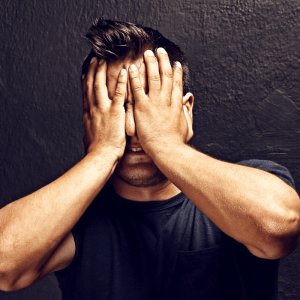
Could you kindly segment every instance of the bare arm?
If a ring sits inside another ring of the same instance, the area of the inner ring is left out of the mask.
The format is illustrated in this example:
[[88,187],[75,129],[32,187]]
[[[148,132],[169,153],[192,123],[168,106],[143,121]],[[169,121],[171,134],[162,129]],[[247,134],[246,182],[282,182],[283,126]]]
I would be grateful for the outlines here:
[[119,76],[116,94],[111,101],[108,97],[106,88],[106,62],[100,62],[96,59],[90,65],[87,76],[83,83],[84,112],[83,117],[85,128],[85,135],[84,140],[87,152],[86,156],[70,170],[53,182],[32,194],[9,204],[0,210],[0,290],[14,290],[23,288],[36,282],[51,272],[64,268],[72,261],[75,251],[75,246],[73,238],[70,232],[76,223],[110,177],[123,154],[126,142],[125,135],[125,111],[123,106],[125,97],[127,78],[126,72]]
[[264,171],[220,161],[210,157],[186,145],[193,133],[192,128],[192,117],[186,112],[191,112],[192,104],[185,105],[183,100],[185,96],[182,95],[182,69],[178,67],[174,69],[173,78],[169,75],[172,71],[167,55],[158,52],[158,62],[154,56],[144,56],[149,80],[149,94],[145,94],[139,81],[138,71],[130,67],[130,80],[135,99],[135,116],[137,132],[141,144],[144,150],[153,160],[156,165],[163,173],[171,181],[204,213],[224,232],[239,242],[243,243],[254,255],[263,258],[275,259],[286,255],[296,248],[298,243],[300,226],[300,200],[294,189],[275,176]]
[[272,259],[280,258],[288,254],[297,247],[299,236],[299,197],[293,188],[274,175],[258,169],[224,162],[210,157],[186,145],[171,145],[172,150],[155,147],[157,152],[152,157],[162,172],[207,216],[225,233],[246,246],[250,252],[258,257]]

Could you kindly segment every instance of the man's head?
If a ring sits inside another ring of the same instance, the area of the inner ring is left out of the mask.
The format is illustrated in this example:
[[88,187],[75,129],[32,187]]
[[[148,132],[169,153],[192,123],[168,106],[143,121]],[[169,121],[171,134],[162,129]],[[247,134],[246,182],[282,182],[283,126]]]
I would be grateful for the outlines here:
[[[105,21],[99,18],[90,29],[86,36],[91,43],[92,50],[83,63],[82,74],[86,74],[92,57],[96,57],[100,59],[104,59],[108,62],[107,79],[106,83],[109,97],[111,100],[114,95],[118,77],[120,72],[123,68],[128,69],[133,62],[139,70],[140,79],[146,93],[148,89],[147,74],[143,55],[145,51],[150,49],[155,53],[158,48],[163,48],[167,51],[170,61],[172,67],[177,60],[181,63],[183,70],[183,102],[190,106],[190,113],[193,105],[193,96],[188,91],[188,70],[186,61],[183,53],[177,45],[163,37],[159,32],[150,28],[123,22]],[[127,137],[126,149],[124,154],[115,171],[115,175],[124,182],[132,186],[141,187],[146,187],[155,186],[166,179],[151,159],[144,151],[140,151],[141,147],[136,132],[134,116],[134,99],[130,85],[130,81],[128,78],[127,90],[127,94],[125,98],[125,107],[126,111],[125,122],[125,129]]]
[[102,58],[109,62],[113,62],[118,60],[122,60],[128,57],[131,57],[133,61],[143,57],[144,51],[149,49],[156,53],[156,50],[160,47],[164,48],[167,52],[170,60],[171,66],[177,61],[181,63],[183,70],[183,94],[186,94],[189,90],[189,75],[188,66],[184,54],[177,45],[164,37],[158,31],[151,28],[126,22],[122,22],[100,19],[96,20],[87,33],[86,38],[90,41],[92,50],[84,61],[82,68],[82,74],[86,75],[91,58],[95,56],[100,59]]

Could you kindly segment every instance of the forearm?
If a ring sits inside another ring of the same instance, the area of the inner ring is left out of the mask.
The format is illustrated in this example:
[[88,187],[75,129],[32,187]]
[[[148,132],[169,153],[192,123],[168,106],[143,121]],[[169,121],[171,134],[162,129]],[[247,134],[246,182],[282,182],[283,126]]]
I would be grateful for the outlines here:
[[225,233],[246,246],[255,255],[266,258],[276,258],[287,254],[296,247],[299,233],[299,198],[296,192],[280,179],[273,175],[261,170],[220,161],[212,158],[186,145],[165,145],[157,146],[151,156],[155,163],[166,176],[206,215]]
[[116,163],[114,156],[104,153],[99,155],[89,154],[82,160],[66,173],[53,182],[32,194],[10,204],[0,210],[0,268],[1,274],[16,276],[29,269],[38,271],[54,252],[64,238],[71,230],[84,212],[105,184],[111,174]]

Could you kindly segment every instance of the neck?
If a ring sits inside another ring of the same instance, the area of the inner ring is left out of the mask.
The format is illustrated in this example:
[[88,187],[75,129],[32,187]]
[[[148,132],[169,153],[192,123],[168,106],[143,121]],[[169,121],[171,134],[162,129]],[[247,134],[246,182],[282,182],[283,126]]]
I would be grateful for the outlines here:
[[154,186],[148,187],[140,187],[132,186],[126,183],[114,174],[113,174],[110,180],[114,189],[117,194],[123,198],[130,200],[143,202],[152,201],[161,201],[169,199],[175,196],[181,192],[172,182],[167,179]]

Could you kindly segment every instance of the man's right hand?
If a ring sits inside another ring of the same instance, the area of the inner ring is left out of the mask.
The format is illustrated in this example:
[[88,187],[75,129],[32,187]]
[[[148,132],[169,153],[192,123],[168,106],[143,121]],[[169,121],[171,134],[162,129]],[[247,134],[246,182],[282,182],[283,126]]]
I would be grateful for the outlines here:
[[82,81],[83,109],[83,120],[85,131],[84,142],[86,153],[98,153],[101,149],[101,153],[107,149],[109,154],[115,154],[118,160],[123,156],[126,144],[125,125],[125,114],[124,103],[126,94],[127,82],[127,69],[122,69],[119,75],[115,94],[112,99],[109,99],[107,89],[106,82],[107,62],[103,59],[98,62],[98,60],[95,56],[90,63],[87,75]]
[[53,182],[33,193],[21,199],[15,201],[0,209],[0,225],[1,231],[0,254],[0,290],[11,291],[23,288],[35,283],[54,271],[60,270],[68,266],[74,258],[76,245],[71,230],[101,190],[111,175],[118,161],[123,155],[126,143],[125,134],[125,116],[124,101],[126,93],[127,77],[127,71],[120,72],[115,93],[109,100],[106,85],[107,62],[99,61],[95,58],[89,68],[86,78],[82,80],[84,104],[84,113],[83,117],[85,129],[84,143],[88,154],[72,168]]

